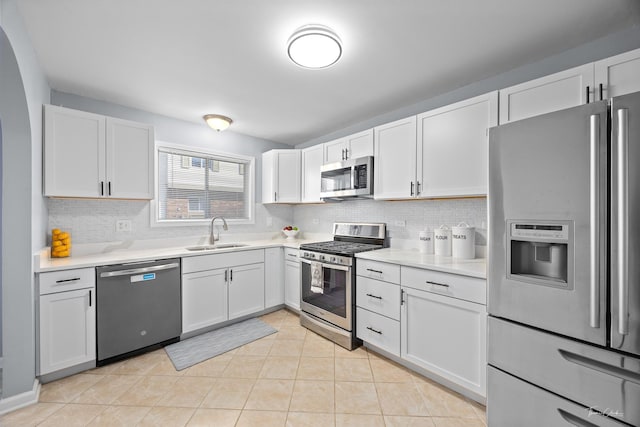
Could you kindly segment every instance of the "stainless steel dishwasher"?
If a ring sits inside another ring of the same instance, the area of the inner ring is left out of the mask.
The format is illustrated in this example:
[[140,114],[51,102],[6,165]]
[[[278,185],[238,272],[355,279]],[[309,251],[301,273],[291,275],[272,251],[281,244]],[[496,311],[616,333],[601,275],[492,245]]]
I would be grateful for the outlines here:
[[181,304],[180,259],[166,259],[154,261],[97,267],[96,295],[97,327],[97,364],[102,365],[172,342],[178,341],[181,333]]

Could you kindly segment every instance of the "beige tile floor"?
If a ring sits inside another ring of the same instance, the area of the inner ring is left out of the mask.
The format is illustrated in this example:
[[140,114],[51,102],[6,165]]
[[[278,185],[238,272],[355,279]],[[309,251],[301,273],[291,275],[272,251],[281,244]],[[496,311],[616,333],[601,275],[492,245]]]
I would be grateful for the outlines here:
[[281,310],[261,317],[277,329],[277,333],[181,371],[176,371],[163,349],[42,385],[39,403],[0,417],[0,426],[220,426],[261,426],[367,426],[485,427],[485,408],[364,348],[349,352],[300,326],[297,315]]

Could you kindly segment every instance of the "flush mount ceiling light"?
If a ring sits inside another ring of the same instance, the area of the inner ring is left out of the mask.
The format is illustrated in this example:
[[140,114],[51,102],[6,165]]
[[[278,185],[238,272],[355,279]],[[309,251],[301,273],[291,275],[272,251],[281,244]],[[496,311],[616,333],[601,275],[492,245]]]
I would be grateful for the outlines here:
[[203,118],[209,126],[213,129],[217,131],[223,131],[228,128],[233,121],[228,117],[222,115],[214,114],[208,114],[203,116]]
[[289,39],[288,44],[288,54],[291,60],[298,65],[305,68],[316,69],[324,68],[336,63],[341,56],[342,52],[342,45],[339,37],[330,28],[320,25],[306,25],[296,30]]

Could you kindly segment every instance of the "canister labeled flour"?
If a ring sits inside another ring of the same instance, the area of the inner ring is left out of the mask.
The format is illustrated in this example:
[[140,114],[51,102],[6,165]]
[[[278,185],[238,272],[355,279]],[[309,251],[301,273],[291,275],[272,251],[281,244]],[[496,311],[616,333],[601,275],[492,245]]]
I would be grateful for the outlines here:
[[475,258],[475,227],[471,227],[466,223],[461,223],[451,228],[452,236],[452,255],[454,258],[467,259],[471,259]]
[[452,247],[451,240],[452,232],[446,225],[442,225],[434,230],[434,247],[435,255],[444,256],[451,256],[452,252]]

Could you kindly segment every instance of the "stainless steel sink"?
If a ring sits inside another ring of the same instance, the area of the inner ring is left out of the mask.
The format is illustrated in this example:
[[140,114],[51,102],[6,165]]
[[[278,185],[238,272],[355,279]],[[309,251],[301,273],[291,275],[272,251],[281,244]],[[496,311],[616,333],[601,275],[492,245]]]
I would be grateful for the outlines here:
[[236,248],[248,246],[247,244],[235,243],[226,243],[228,244],[210,245],[203,245],[188,247],[184,248],[189,251],[209,251],[213,250],[222,249]]

